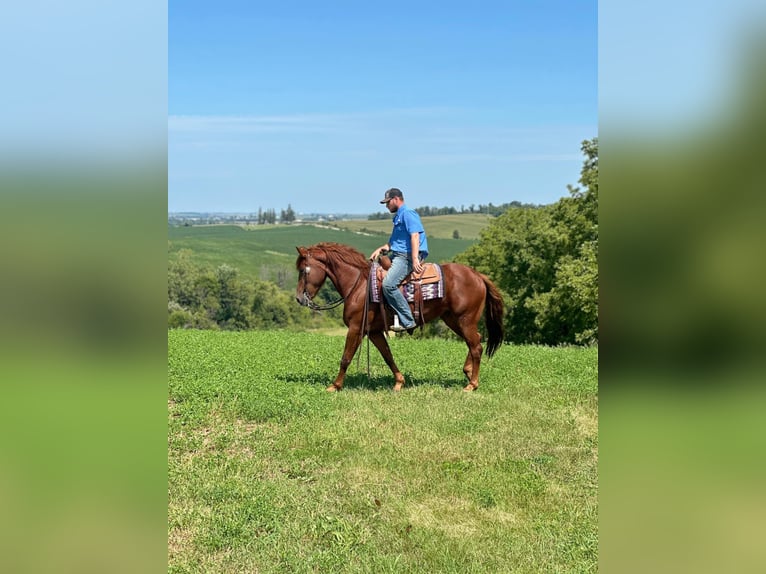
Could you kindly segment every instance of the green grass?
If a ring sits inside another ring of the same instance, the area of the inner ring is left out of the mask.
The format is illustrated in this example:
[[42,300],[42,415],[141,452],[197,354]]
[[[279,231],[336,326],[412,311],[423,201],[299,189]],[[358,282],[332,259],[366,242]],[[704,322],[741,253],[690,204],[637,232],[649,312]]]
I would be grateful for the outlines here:
[[398,394],[391,393],[393,378],[376,350],[371,347],[371,379],[367,381],[365,348],[359,366],[352,364],[343,393],[329,394],[323,390],[336,373],[345,338],[311,333],[170,331],[168,335],[169,377],[169,526],[169,572],[414,572],[595,572],[597,568],[597,349],[502,346],[494,358],[483,363],[480,390],[470,394],[462,393],[463,343],[438,339],[391,338],[392,351],[409,384]]
[[[294,287],[295,273],[294,265],[297,255],[296,246],[306,246],[325,241],[333,241],[353,246],[368,255],[388,239],[387,235],[366,235],[346,230],[338,230],[322,226],[304,225],[264,226],[246,228],[233,225],[211,226],[168,227],[169,254],[171,258],[181,249],[191,249],[194,253],[194,259],[198,263],[215,267],[224,263],[239,269],[243,276],[255,279],[275,281],[280,273],[289,277],[290,288]],[[430,261],[437,262],[449,261],[472,245],[475,241],[467,239],[454,240],[436,237],[429,239]],[[390,232],[391,224],[389,220],[386,225]]]

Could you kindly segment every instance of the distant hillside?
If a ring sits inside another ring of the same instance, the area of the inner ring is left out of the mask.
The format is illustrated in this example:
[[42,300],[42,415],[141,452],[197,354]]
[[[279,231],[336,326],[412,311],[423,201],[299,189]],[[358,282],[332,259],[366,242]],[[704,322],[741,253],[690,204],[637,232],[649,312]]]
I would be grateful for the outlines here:
[[[477,240],[480,232],[494,217],[484,214],[461,214],[423,217],[422,220],[429,238],[453,239],[456,229],[461,239]],[[354,231],[368,231],[389,234],[391,230],[391,219],[379,220],[356,220],[333,221],[333,226]]]
[[[386,241],[386,236],[364,234],[345,229],[335,229],[319,225],[288,225],[243,227],[235,225],[203,225],[199,226],[172,226],[168,228],[169,258],[173,258],[180,249],[193,250],[195,262],[216,267],[224,263],[237,268],[243,276],[277,282],[282,288],[293,288],[295,279],[294,264],[297,255],[296,246],[306,246],[325,241],[333,241],[353,246],[367,255]],[[451,261],[456,255],[464,251],[476,241],[469,239],[451,239],[451,231],[448,239],[432,235],[429,240],[430,261],[439,262]],[[367,223],[376,223],[359,221],[360,227]],[[390,230],[390,222],[385,222],[386,226]]]

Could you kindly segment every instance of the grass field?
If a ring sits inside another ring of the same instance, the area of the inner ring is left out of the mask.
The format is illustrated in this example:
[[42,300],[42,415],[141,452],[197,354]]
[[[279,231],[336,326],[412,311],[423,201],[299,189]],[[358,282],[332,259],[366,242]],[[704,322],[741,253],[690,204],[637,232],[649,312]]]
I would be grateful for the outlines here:
[[169,482],[168,534],[169,572],[257,572],[261,573],[384,572],[595,572],[597,568],[597,349],[502,346],[494,358],[483,363],[480,390],[463,394],[462,366],[466,349],[461,343],[439,339],[392,338],[392,351],[409,382],[402,393],[391,393],[392,376],[376,351],[371,349],[371,379],[364,373],[366,358],[351,367],[344,392],[329,395],[323,390],[336,373],[344,338],[313,333],[173,331],[168,332],[169,387],[168,410]]
[[[169,257],[173,257],[180,249],[191,249],[194,253],[194,259],[198,263],[215,267],[223,263],[238,268],[244,277],[274,281],[279,274],[288,272],[292,282],[294,276],[294,265],[297,254],[295,247],[310,245],[324,241],[333,241],[350,245],[368,255],[387,240],[388,236],[363,234],[347,230],[333,229],[325,226],[303,225],[264,226],[246,228],[234,225],[212,226],[168,227]],[[449,239],[434,237],[429,239],[430,261],[437,262],[449,261],[472,245],[475,241],[468,239]],[[390,221],[385,222],[390,231]]]
[[[489,223],[494,218],[485,214],[459,214],[455,215],[449,215],[426,217],[422,219],[429,238],[453,239],[456,229],[461,239],[475,240],[479,238],[479,234]],[[374,231],[388,235],[391,230],[391,223],[390,219],[372,221],[358,220],[352,220],[333,222],[336,227],[353,231]]]

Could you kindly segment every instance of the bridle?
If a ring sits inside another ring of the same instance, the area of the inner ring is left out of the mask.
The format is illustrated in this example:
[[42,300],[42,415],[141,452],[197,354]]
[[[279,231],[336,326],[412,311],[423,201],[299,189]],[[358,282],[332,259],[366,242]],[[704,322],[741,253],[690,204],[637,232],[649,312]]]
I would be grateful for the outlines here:
[[[327,304],[321,305],[316,304],[308,293],[306,287],[308,275],[311,271],[311,265],[307,265],[301,270],[301,274],[305,276],[304,280],[303,301],[308,308],[315,311],[320,311],[332,309],[344,303],[346,297],[341,297],[338,299]],[[354,283],[348,292],[349,296],[356,288],[362,276],[362,271],[358,269],[358,275]],[[317,266],[323,269],[328,276],[331,275],[326,266],[319,260],[314,257]],[[306,262],[312,257],[310,253],[305,256]]]

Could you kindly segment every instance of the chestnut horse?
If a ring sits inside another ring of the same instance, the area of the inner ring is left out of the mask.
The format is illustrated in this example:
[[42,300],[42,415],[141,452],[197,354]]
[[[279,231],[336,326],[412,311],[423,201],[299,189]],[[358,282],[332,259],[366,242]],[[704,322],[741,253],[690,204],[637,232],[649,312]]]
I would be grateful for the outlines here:
[[[348,329],[344,350],[336,379],[326,390],[332,392],[342,389],[347,369],[366,333],[380,352],[395,378],[394,392],[400,390],[406,382],[394,360],[384,332],[390,325],[394,314],[392,310],[382,314],[379,304],[369,303],[368,294],[370,263],[362,253],[349,246],[336,243],[325,242],[308,247],[296,247],[299,254],[296,264],[299,275],[295,298],[302,305],[317,309],[321,308],[313,302],[313,298],[328,277],[342,298],[337,303],[344,302],[343,319]],[[486,323],[488,334],[486,356],[491,357],[503,341],[503,304],[500,293],[488,277],[462,264],[448,263],[441,265],[444,282],[444,298],[423,301],[423,321],[428,322],[440,318],[466,342],[469,351],[462,370],[469,381],[463,391],[474,391],[478,386],[482,347],[478,324],[486,304]],[[384,317],[389,321],[384,325]]]

